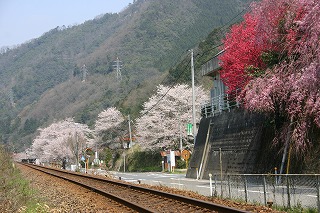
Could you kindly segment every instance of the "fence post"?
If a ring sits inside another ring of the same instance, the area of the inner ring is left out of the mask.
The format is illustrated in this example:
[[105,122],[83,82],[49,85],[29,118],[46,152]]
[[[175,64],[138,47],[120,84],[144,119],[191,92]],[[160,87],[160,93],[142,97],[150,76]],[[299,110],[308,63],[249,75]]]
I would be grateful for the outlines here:
[[213,117],[215,113],[214,104],[214,99],[211,99],[211,111]]
[[266,178],[264,174],[263,176],[263,184],[264,196],[264,200],[265,206],[267,206],[267,202],[266,187]]
[[207,105],[204,105],[204,112],[206,119],[208,116],[208,114],[207,109],[208,109]]
[[214,195],[217,196],[217,175],[213,176],[215,177],[215,186]]
[[196,178],[198,181],[199,177],[198,168],[196,168]]
[[210,172],[209,174],[210,188],[210,196],[212,197],[213,196],[212,183],[212,175]]
[[230,179],[230,175],[228,175],[228,184],[229,196],[230,200],[231,198],[231,192]]
[[220,173],[221,187],[221,197],[223,197],[223,181],[222,166],[222,152],[221,148],[219,148],[219,152],[220,162]]
[[319,179],[319,175],[316,175],[316,180],[317,194],[317,203],[318,213],[320,210],[320,186]]
[[246,175],[244,175],[244,185],[245,197],[245,201],[247,204],[248,200],[248,196],[247,183]]
[[229,100],[229,96],[230,95],[226,94],[227,104],[228,111],[230,112],[230,105]]
[[286,179],[287,189],[288,203],[288,208],[291,208],[290,197],[290,190],[289,179],[288,175],[286,175]]

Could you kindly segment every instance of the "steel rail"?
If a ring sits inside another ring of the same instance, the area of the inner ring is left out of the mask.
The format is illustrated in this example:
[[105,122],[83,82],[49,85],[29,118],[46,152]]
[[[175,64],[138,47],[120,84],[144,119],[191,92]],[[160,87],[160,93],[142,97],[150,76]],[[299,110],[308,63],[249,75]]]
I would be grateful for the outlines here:
[[[139,205],[137,204],[121,198],[121,197],[106,192],[99,189],[83,183],[78,182],[68,178],[57,175],[58,174],[50,173],[49,171],[45,171],[46,169],[48,170],[52,170],[66,173],[71,174],[71,173],[51,168],[39,166],[36,166],[28,164],[22,164],[24,165],[42,172],[48,174],[65,180],[81,186],[92,191],[97,193],[110,199],[115,201],[132,209],[138,212],[149,213],[155,212],[155,211]],[[83,175],[74,174],[74,175],[81,176]],[[90,176],[86,176],[84,177],[91,178]]]
[[155,212],[155,210],[147,208],[135,203],[129,201],[112,194],[106,192],[94,187],[60,176],[43,170],[50,170],[76,176],[83,177],[90,179],[102,181],[112,184],[131,189],[167,198],[188,204],[213,211],[230,213],[239,212],[246,212],[248,211],[241,210],[226,206],[196,199],[161,191],[159,191],[141,186],[134,185],[127,183],[110,180],[99,177],[95,177],[84,174],[46,167],[37,165],[23,164],[30,167],[46,173],[66,180],[82,186],[118,202],[130,208],[139,212]]

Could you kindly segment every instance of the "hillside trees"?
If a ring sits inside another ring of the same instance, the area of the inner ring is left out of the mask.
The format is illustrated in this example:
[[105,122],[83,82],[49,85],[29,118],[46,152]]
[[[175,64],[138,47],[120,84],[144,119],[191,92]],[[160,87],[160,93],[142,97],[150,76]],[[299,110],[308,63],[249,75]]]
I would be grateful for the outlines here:
[[311,145],[309,134],[313,126],[320,127],[320,95],[319,91],[320,81],[320,54],[319,50],[320,26],[320,3],[315,0],[306,1],[302,0],[263,0],[263,1],[252,4],[252,12],[245,15],[245,21],[232,27],[224,42],[225,54],[221,57],[222,65],[221,75],[229,89],[243,88],[241,99],[243,99],[245,108],[255,111],[271,113],[274,117],[276,132],[276,141],[286,144],[289,140],[297,154],[306,151]]
[[[140,144],[143,148],[150,149],[167,148],[165,149],[176,148],[180,137],[180,127],[181,129],[181,134],[185,142],[188,142],[187,139],[186,127],[187,123],[192,123],[192,93],[191,89],[188,85],[183,84],[172,87],[169,91],[169,86],[159,85],[156,94],[150,97],[148,101],[144,103],[140,118],[136,122],[137,137]],[[199,109],[199,105],[204,101],[208,99],[208,95],[201,86],[196,86],[196,108]],[[197,121],[200,117],[199,113],[197,115]],[[196,111],[200,113],[200,110]],[[190,146],[192,144],[186,144]]]

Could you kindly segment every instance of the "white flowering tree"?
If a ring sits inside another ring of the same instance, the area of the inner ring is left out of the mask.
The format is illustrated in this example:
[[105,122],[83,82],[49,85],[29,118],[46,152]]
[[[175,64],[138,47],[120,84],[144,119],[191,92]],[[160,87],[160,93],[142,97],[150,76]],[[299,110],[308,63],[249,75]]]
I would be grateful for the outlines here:
[[[157,92],[144,103],[141,113],[141,117],[137,120],[135,125],[139,144],[144,148],[151,149],[165,148],[165,149],[178,147],[177,144],[181,136],[185,142],[188,142],[186,129],[187,123],[192,123],[192,88],[184,84],[180,84],[170,88],[161,84],[157,88]],[[200,112],[200,104],[209,99],[208,93],[200,86],[195,86],[196,100],[196,119],[198,123],[201,117]]]
[[95,125],[95,132],[100,133],[109,129],[113,127],[115,127],[121,124],[124,120],[123,116],[120,111],[116,108],[115,107],[111,107],[99,113],[98,118]]
[[40,133],[34,140],[31,149],[30,155],[37,158],[42,162],[48,162],[54,160],[60,160],[64,158],[72,159],[77,157],[82,148],[83,149],[89,146],[93,146],[92,131],[84,124],[76,123],[70,118],[62,121],[56,122],[45,128],[39,129]]
[[[96,138],[104,143],[109,146],[114,146],[117,144],[113,142],[120,142],[119,135],[119,134],[122,135],[122,133],[119,133],[119,128],[123,122],[124,118],[120,111],[116,108],[115,107],[111,107],[99,113],[98,118],[95,124],[95,133],[97,137]],[[114,138],[117,137],[119,138]]]

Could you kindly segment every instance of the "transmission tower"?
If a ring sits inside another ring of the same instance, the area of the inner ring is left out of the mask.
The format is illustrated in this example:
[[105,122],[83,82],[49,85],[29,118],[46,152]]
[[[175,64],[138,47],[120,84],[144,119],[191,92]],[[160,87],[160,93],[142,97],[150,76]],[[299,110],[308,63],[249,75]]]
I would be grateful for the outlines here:
[[86,80],[86,76],[87,78],[88,71],[85,64],[84,64],[81,69],[82,71],[82,82],[85,82]]
[[13,91],[11,88],[9,92],[10,103],[12,107],[15,107],[14,96]]
[[113,66],[115,71],[116,69],[116,77],[118,81],[121,81],[122,79],[121,73],[122,61],[121,62],[117,56],[117,58],[115,62],[114,60],[114,64]]

